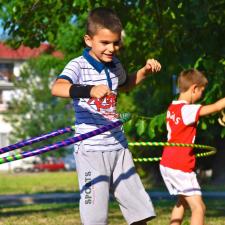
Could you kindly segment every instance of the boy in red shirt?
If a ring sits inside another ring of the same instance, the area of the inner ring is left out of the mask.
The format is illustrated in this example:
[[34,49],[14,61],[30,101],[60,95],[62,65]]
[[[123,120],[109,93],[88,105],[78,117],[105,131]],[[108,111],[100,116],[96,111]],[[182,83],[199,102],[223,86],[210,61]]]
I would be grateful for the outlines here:
[[[199,185],[194,171],[195,165],[195,156],[192,147],[164,147],[162,158],[160,164],[160,171],[164,181],[171,195],[178,195],[178,200],[172,211],[170,222],[170,225],[181,225],[183,219],[185,208],[188,207],[191,209],[191,221],[190,225],[203,225],[204,223],[205,206],[201,196],[201,189]],[[204,74],[197,70],[193,69],[189,69],[181,72],[178,79],[178,83],[180,94],[178,100],[172,102],[168,109],[166,121],[167,121],[168,138],[168,142],[193,144],[195,139],[197,124],[200,116],[205,116],[219,111],[225,108],[225,97],[212,104],[203,106],[199,104],[193,104],[196,102],[202,97],[202,94],[208,82]]]

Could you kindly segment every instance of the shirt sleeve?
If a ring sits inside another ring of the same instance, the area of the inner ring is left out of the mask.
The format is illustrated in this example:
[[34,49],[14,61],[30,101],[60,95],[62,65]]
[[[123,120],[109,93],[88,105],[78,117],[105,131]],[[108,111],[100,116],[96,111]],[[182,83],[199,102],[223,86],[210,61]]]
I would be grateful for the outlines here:
[[191,105],[184,105],[181,110],[181,113],[183,121],[185,125],[189,125],[194,123],[198,121],[199,117],[199,113],[200,111],[201,105],[193,104],[189,104]]
[[71,60],[65,67],[61,73],[58,77],[58,79],[65,79],[69,81],[70,81],[70,83],[74,84],[78,84],[79,82],[80,67],[77,61],[75,60]]
[[117,64],[118,66],[119,73],[118,80],[118,85],[121,86],[125,84],[127,79],[127,74],[123,67],[121,63]]

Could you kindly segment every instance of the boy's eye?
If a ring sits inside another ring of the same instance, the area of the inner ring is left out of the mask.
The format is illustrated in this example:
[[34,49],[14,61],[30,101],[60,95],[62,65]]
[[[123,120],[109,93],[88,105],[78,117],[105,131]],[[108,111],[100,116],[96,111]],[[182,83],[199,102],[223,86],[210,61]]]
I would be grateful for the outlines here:
[[106,45],[110,43],[106,41],[102,41],[102,44]]
[[[115,47],[116,46],[120,45],[120,41],[117,41],[112,43]],[[111,42],[105,41],[100,42],[105,45],[111,44]]]
[[114,42],[115,47],[116,46],[120,45],[120,41],[116,41],[118,42]]

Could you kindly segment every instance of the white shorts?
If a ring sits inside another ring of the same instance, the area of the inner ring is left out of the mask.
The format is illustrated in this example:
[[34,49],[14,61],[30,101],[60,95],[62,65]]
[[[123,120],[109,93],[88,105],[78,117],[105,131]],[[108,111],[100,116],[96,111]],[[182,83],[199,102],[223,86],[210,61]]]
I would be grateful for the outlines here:
[[202,195],[201,190],[201,189],[197,180],[195,172],[184,172],[180,170],[173,169],[160,165],[160,171],[164,181],[168,190],[171,195],[180,195],[189,196],[198,195]]
[[104,152],[98,151],[92,152],[88,152],[82,149],[82,144],[80,144],[78,151],[74,153],[75,157],[80,189],[81,198],[80,201],[80,213],[82,224],[87,225],[104,225],[108,224],[108,208],[110,193],[112,193],[118,202],[123,215],[128,224],[145,219],[149,220],[155,217],[154,209],[150,198],[145,190],[141,181],[138,175],[135,171],[133,160],[130,151],[127,149],[123,149],[118,151]]

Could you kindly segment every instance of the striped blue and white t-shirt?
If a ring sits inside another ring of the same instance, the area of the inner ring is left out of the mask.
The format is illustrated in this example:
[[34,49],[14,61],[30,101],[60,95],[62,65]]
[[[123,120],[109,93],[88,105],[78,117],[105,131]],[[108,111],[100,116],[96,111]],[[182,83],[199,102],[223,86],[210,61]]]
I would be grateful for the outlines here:
[[[89,53],[89,49],[84,49],[83,55],[71,60],[66,66],[58,78],[67,80],[74,84],[91,85],[96,85],[103,84],[108,85],[112,92],[112,94],[101,99],[91,98],[77,98],[73,99],[76,120],[75,125],[76,133],[75,131],[75,136],[89,132],[117,120],[116,108],[117,98],[117,92],[118,86],[124,84],[126,80],[126,74],[119,60],[114,57],[111,63],[104,64],[94,59]],[[82,141],[86,151],[112,151],[119,150],[127,147],[127,141],[121,127],[119,127]],[[80,142],[75,144],[75,151],[77,146]]]

